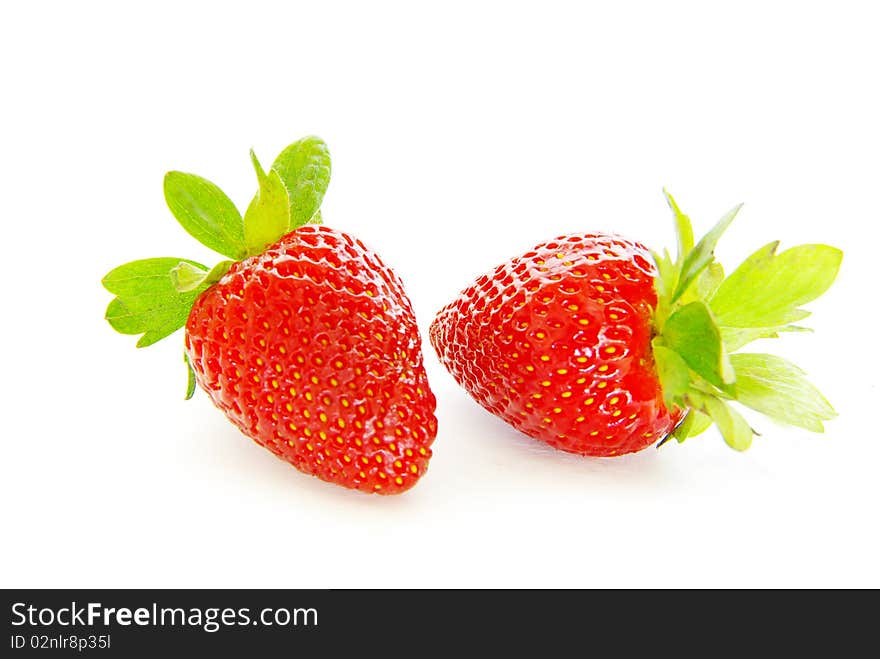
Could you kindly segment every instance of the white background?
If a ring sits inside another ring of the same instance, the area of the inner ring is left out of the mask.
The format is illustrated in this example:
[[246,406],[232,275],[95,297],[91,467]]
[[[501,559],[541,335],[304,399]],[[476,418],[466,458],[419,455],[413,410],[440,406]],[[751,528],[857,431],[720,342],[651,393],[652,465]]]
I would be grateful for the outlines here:
[[[872,2],[603,3],[488,3],[293,2],[5,3],[0,11],[0,215],[3,227],[2,410],[0,586],[190,587],[661,586],[880,586],[878,527],[877,238],[880,155],[877,19]],[[715,434],[614,460],[590,460],[556,452],[518,434],[469,401],[425,345],[430,380],[438,399],[439,432],[429,473],[413,491],[396,498],[365,496],[302,475],[239,434],[202,395],[185,403],[180,334],[143,351],[105,324],[101,275],[119,263],[152,255],[215,259],[182,231],[164,205],[161,176],[169,168],[196,172],[220,184],[242,208],[256,187],[247,152],[253,146],[266,164],[290,141],[313,132],[329,142],[335,171],[323,210],[326,224],[354,233],[378,250],[405,280],[424,334],[435,312],[481,272],[545,239],[570,231],[606,228],[658,247],[673,245],[672,224],[660,190],[667,185],[703,231],[737,201],[747,202],[718,253],[728,268],[768,241],[832,243],[846,252],[839,281],[812,309],[815,334],[791,335],[772,347],[803,366],[840,412],[823,437],[761,423],[762,436],[747,454],[735,454]]]

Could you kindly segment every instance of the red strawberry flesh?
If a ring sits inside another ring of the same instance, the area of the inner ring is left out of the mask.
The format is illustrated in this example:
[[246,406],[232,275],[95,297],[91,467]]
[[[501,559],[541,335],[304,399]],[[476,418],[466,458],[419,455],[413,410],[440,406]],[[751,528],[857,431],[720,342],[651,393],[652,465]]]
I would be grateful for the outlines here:
[[668,411],[664,403],[652,356],[652,313],[657,301],[653,280],[658,272],[647,248],[620,236],[589,233],[563,236],[543,244],[484,275],[439,313],[430,328],[430,339],[442,362],[477,402],[524,433],[565,451],[592,456],[614,456],[637,451],[666,437],[683,417],[682,410]]
[[391,494],[409,489],[426,471],[436,430],[435,400],[429,388],[422,361],[419,334],[413,312],[398,277],[375,254],[350,235],[322,226],[308,225],[286,235],[262,253],[234,264],[223,278],[197,298],[186,324],[186,351],[199,383],[215,403],[241,431],[302,471],[331,482],[364,491]]

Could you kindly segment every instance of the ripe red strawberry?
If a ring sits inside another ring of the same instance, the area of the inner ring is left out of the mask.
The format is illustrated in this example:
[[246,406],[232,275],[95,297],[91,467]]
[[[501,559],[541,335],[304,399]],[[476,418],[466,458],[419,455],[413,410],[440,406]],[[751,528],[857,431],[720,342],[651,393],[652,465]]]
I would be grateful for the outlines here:
[[362,490],[393,493],[410,488],[426,470],[436,426],[434,405],[420,356],[420,337],[412,310],[398,277],[357,239],[325,227],[305,226],[287,235],[259,255],[234,264],[225,276],[197,298],[186,324],[186,351],[198,382],[220,409],[248,436],[308,474]]
[[754,431],[730,403],[735,401],[780,421],[818,431],[834,411],[798,368],[775,356],[734,352],[752,340],[776,336],[778,332],[799,329],[789,324],[808,315],[796,307],[821,295],[834,279],[842,256],[837,249],[819,245],[803,245],[775,255],[776,242],[758,251],[724,281],[722,267],[713,261],[714,245],[739,208],[733,210],[695,247],[690,222],[669,196],[679,234],[679,259],[653,254],[640,244],[615,235],[591,233],[561,236],[505,263],[479,279],[439,312],[430,329],[430,342],[449,371],[480,405],[526,434],[565,451],[592,456],[613,456],[639,451],[674,434],[681,441],[702,431],[714,421],[731,447],[746,449]]
[[666,436],[683,417],[681,410],[668,411],[664,406],[651,355],[652,314],[657,298],[653,283],[656,272],[650,253],[643,246],[619,237],[595,234],[577,234],[544,243],[484,275],[439,313],[430,330],[431,341],[447,368],[481,405],[527,434],[561,449],[582,454],[608,456],[640,450]]
[[171,172],[165,179],[169,206],[185,228],[207,245],[234,259],[212,269],[181,259],[155,259],[123,265],[106,276],[104,285],[119,296],[108,307],[107,318],[119,332],[144,334],[138,345],[149,345],[185,324],[185,355],[191,370],[190,392],[196,382],[242,432],[300,470],[327,481],[368,492],[395,494],[411,488],[426,471],[436,433],[435,402],[426,378],[415,317],[399,278],[377,255],[352,236],[314,223],[320,219],[318,208],[329,178],[329,157],[321,140],[309,137],[284,149],[267,176],[254,160],[261,188],[243,219],[217,187],[198,177]]

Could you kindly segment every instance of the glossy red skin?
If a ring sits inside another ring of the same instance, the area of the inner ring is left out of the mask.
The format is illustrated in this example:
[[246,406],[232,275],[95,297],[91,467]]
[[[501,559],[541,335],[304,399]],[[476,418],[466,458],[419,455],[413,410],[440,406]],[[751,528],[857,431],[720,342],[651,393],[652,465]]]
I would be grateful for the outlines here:
[[301,471],[346,487],[383,494],[399,493],[412,487],[427,469],[436,432],[435,399],[430,390],[423,365],[420,338],[412,308],[398,277],[356,238],[323,226],[308,225],[288,234],[261,254],[234,264],[226,275],[197,299],[186,323],[185,346],[199,385],[241,431]]
[[524,433],[564,451],[591,456],[615,456],[638,451],[664,438],[680,421],[684,413],[666,409],[651,353],[652,311],[657,302],[653,282],[657,270],[646,247],[613,234],[573,234],[557,238],[503,264],[481,277],[438,313],[430,329],[431,342],[444,365],[477,402]]

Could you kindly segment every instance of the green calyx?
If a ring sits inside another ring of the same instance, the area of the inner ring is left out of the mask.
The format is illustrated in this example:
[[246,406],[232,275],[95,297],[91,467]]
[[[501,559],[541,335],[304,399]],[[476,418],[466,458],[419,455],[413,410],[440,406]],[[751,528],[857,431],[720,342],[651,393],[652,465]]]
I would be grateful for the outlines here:
[[[211,268],[191,260],[180,258],[156,258],[134,261],[115,268],[102,279],[103,286],[116,297],[109,303],[105,317],[113,328],[123,334],[141,335],[137,347],[149,346],[183,327],[197,296],[222,278],[234,263],[260,253],[287,233],[309,223],[321,223],[320,206],[329,183],[331,170],[330,157],[326,144],[319,138],[310,136],[290,144],[277,157],[267,173],[251,150],[251,158],[258,182],[258,190],[243,216],[229,198],[218,186],[197,175],[174,171],[167,173],[164,180],[165,199],[171,212],[185,230],[199,242],[227,258]],[[189,378],[187,399],[192,395],[194,383],[188,361]]]
[[674,261],[667,251],[653,254],[658,270],[655,284],[658,300],[654,315],[653,355],[666,406],[687,409],[685,420],[671,433],[679,442],[699,434],[715,423],[727,444],[738,451],[748,449],[756,433],[736,407],[741,404],[777,422],[823,433],[823,422],[836,416],[832,407],[798,367],[775,355],[737,352],[755,339],[776,338],[782,332],[809,331],[795,324],[810,315],[801,306],[821,296],[835,280],[842,258],[842,251],[826,245],[799,245],[778,254],[778,242],[770,243],[755,252],[727,277],[713,254],[718,241],[742,206],[735,206],[695,245],[691,221],[680,209],[673,198],[663,190],[675,219],[678,249]]

